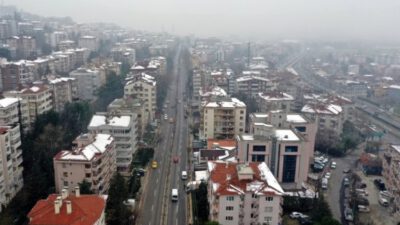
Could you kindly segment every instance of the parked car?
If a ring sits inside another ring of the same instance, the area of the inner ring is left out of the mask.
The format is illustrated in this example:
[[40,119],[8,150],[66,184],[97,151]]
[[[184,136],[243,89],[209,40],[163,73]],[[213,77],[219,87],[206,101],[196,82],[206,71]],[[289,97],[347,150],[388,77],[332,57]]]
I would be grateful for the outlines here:
[[151,166],[154,170],[155,169],[158,167],[158,164],[156,160],[153,160]]
[[351,171],[351,169],[349,168],[345,168],[343,171],[343,173],[350,173]]
[[311,220],[308,218],[304,218],[300,217],[302,218],[298,218],[299,223],[302,225],[312,225],[313,224]]
[[344,212],[345,220],[348,221],[352,221],[354,220],[354,216],[352,210],[349,208],[345,208]]
[[364,196],[368,196],[368,192],[364,189],[362,189],[358,188],[360,189],[355,189],[356,193],[363,194]]
[[331,173],[329,172],[328,171],[325,175],[325,178],[329,179],[331,177]]
[[348,187],[350,184],[349,178],[345,177],[343,180],[343,185],[346,187]]
[[357,183],[356,187],[357,185],[357,188],[365,189],[367,186],[367,184],[363,182],[359,183]]
[[358,211],[361,212],[370,212],[370,208],[367,206],[362,205],[358,205]]
[[294,211],[295,212],[293,212],[288,216],[293,219],[304,218],[308,218],[308,216],[302,213]]
[[374,179],[374,183],[375,185],[378,189],[378,190],[382,191],[386,190],[386,187],[384,182],[380,179]]
[[389,206],[389,202],[387,201],[388,200],[382,197],[380,197],[378,203],[379,201],[379,204],[385,207],[388,207]]
[[331,169],[335,169],[337,164],[335,163],[337,162],[333,161],[331,163]]

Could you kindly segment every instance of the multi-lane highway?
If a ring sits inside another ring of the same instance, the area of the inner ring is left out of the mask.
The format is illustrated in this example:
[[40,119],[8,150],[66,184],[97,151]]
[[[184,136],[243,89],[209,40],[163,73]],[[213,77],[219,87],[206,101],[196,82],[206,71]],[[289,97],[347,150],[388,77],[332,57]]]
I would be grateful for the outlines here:
[[[188,71],[182,56],[183,47],[181,45],[177,50],[174,61],[173,73],[168,75],[170,78],[170,84],[166,98],[166,107],[163,113],[167,114],[168,119],[162,118],[160,128],[160,135],[161,139],[160,143],[156,146],[154,159],[158,162],[158,169],[149,169],[147,180],[144,186],[141,211],[139,213],[139,225],[170,225],[187,224],[187,197],[184,188],[185,181],[181,180],[181,172],[187,169],[188,124],[184,115],[185,111],[184,108],[187,103],[183,98],[188,74]],[[171,192],[173,188],[178,188],[179,199],[176,203],[171,201]],[[178,162],[174,162],[173,158],[178,158]],[[175,120],[171,123],[169,119]]]

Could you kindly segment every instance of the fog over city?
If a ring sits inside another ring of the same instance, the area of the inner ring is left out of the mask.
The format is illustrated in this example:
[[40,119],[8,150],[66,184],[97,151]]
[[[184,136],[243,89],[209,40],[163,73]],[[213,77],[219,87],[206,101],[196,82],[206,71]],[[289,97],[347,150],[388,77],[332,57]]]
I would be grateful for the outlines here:
[[400,1],[390,0],[375,1],[369,0],[338,0],[334,1],[306,0],[299,1],[295,0],[245,0],[150,0],[70,0],[66,1],[52,0],[5,0],[3,4],[14,4],[21,9],[34,13],[49,16],[70,16],[78,22],[112,22],[133,28],[154,31],[166,31],[181,34],[192,34],[204,36],[219,36],[224,37],[233,36],[245,39],[276,39],[287,38],[321,40],[342,40],[395,41],[400,38],[400,30],[396,28],[400,19]]

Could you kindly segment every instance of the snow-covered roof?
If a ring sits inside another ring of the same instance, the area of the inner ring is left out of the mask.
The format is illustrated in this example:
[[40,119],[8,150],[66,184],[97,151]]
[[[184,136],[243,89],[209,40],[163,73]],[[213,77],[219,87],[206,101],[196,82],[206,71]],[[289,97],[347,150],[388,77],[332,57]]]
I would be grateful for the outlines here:
[[131,117],[129,116],[111,116],[107,118],[107,116],[105,115],[95,115],[91,118],[93,119],[90,121],[89,127],[97,127],[105,125],[119,127],[129,127],[131,123]]
[[389,88],[392,89],[400,89],[400,85],[390,85]]
[[207,91],[201,89],[199,90],[199,94],[201,97],[218,96],[227,96],[227,94],[225,90],[220,87],[216,86],[214,86],[211,90]]
[[292,96],[286,93],[282,92],[276,92],[262,93],[262,92],[258,94],[260,98],[261,98],[267,101],[292,101],[295,99]]
[[268,167],[266,163],[263,162],[258,165],[258,168],[260,172],[261,176],[262,179],[267,182],[267,183],[270,187],[283,194],[284,192],[284,191]]
[[400,154],[400,145],[392,145],[390,146],[394,149]]
[[275,131],[275,136],[278,140],[283,141],[299,141],[300,139],[292,130],[288,129],[278,129],[276,130]]
[[304,117],[298,114],[289,114],[286,116],[286,120],[287,122],[296,123],[304,123],[308,122],[304,119]]
[[5,108],[13,104],[18,102],[19,100],[18,98],[6,97],[7,98],[0,99],[0,107]]
[[243,82],[251,80],[259,80],[268,82],[270,80],[268,79],[263,77],[251,75],[249,76],[243,76],[236,79],[236,82]]
[[55,156],[56,159],[61,160],[69,160],[88,161],[92,160],[95,156],[96,154],[100,154],[104,153],[107,149],[107,148],[113,141],[114,140],[112,136],[108,134],[97,134],[94,141],[90,144],[82,148],[76,149],[72,151],[63,151],[59,153]]
[[325,105],[327,104],[321,104],[315,105],[307,104],[302,108],[301,112],[307,113],[320,114],[328,114],[337,115],[341,113],[342,111],[342,107],[338,105],[331,104]]
[[76,80],[76,78],[70,77],[60,77],[62,78],[57,78],[49,81],[50,84],[55,84],[63,82],[67,82],[71,80],[74,81],[72,80]]
[[231,101],[216,101],[204,102],[202,103],[203,107],[222,108],[231,108],[242,107],[246,107],[245,103],[241,101],[236,98],[231,98]]

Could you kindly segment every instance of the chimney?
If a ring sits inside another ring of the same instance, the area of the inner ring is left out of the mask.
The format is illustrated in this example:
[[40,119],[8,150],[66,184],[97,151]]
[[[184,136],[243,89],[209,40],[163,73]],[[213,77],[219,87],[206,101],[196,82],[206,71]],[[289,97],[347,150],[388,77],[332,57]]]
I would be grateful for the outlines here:
[[71,201],[66,201],[66,205],[67,213],[68,215],[72,213],[72,206]]
[[79,186],[76,186],[75,189],[75,195],[76,197],[80,197],[80,190]]
[[62,206],[62,202],[63,204],[62,197],[60,196],[57,197],[58,204],[61,209]]
[[64,188],[63,190],[62,188],[62,195],[61,196],[63,200],[67,198],[68,196],[68,190]]
[[229,174],[226,175],[226,180],[229,181],[231,180],[231,175]]
[[54,203],[54,208],[55,214],[59,214],[60,212],[60,205],[58,204],[60,204],[58,200],[55,200]]

